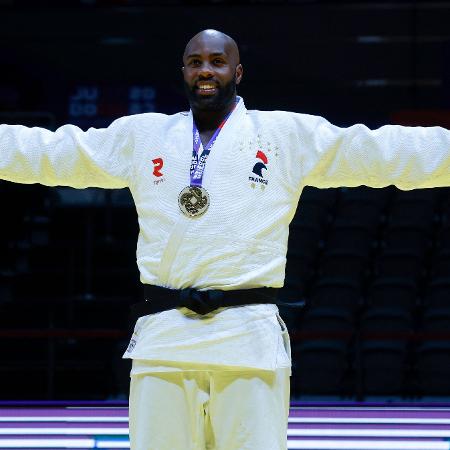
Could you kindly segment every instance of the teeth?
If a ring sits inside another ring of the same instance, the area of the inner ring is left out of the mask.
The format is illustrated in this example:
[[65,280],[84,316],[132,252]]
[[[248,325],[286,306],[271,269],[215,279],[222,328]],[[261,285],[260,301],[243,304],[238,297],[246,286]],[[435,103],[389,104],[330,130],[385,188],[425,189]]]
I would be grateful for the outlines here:
[[213,85],[201,85],[203,86],[199,86],[199,89],[207,90],[209,89],[213,89],[216,87]]

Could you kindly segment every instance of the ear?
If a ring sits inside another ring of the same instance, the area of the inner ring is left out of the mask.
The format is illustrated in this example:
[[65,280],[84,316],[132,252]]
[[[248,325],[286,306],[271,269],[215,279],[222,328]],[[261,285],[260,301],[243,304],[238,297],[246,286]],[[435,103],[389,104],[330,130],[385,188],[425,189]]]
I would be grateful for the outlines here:
[[181,68],[182,73],[184,73],[184,71],[185,67],[183,65]]
[[243,75],[243,68],[241,64],[239,64],[236,66],[235,77],[235,81],[237,85],[240,83]]

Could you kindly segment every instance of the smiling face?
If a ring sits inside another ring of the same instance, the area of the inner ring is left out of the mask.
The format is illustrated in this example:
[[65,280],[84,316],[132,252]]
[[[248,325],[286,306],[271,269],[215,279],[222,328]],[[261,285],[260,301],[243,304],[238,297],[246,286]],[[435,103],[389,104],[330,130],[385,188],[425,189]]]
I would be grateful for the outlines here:
[[214,30],[205,30],[192,38],[187,45],[183,57],[184,68],[182,67],[185,91],[192,109],[218,111],[225,109],[235,101],[236,91],[236,85],[240,83],[243,71],[239,59],[239,52],[236,44],[229,36]]

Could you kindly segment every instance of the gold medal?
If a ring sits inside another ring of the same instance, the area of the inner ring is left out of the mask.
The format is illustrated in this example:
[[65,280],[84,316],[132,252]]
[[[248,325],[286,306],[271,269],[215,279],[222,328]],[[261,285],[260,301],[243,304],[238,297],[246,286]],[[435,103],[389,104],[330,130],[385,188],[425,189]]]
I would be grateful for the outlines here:
[[207,210],[209,206],[210,201],[208,193],[203,187],[199,186],[187,186],[181,191],[179,195],[178,200],[179,207],[183,214],[191,218],[198,217],[204,214]]

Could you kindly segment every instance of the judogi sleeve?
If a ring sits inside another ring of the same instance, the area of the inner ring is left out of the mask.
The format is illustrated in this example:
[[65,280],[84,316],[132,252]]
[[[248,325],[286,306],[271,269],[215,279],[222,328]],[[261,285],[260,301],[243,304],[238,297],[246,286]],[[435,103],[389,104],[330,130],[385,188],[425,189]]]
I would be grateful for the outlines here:
[[394,185],[403,190],[422,188],[450,186],[450,131],[440,127],[408,127],[397,125],[388,125],[372,130],[360,123],[346,128],[334,126],[322,117],[295,114],[294,118],[299,145],[300,165],[303,177],[302,184],[323,188],[344,186],[351,187],[362,185],[373,187],[384,187],[388,185]]
[[46,129],[36,127],[30,128],[20,125],[0,125],[0,179],[26,184],[37,183],[50,186],[62,185],[78,188],[92,187],[113,188],[128,187],[133,147],[132,143],[131,116],[116,119],[109,127],[101,129],[90,128],[87,132],[73,125],[64,125],[53,132]]

